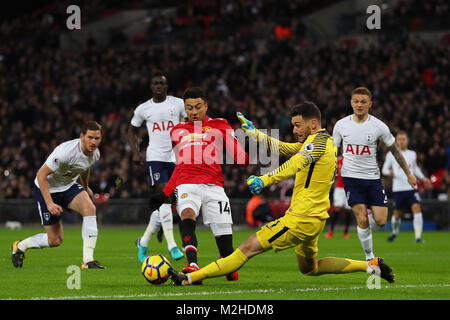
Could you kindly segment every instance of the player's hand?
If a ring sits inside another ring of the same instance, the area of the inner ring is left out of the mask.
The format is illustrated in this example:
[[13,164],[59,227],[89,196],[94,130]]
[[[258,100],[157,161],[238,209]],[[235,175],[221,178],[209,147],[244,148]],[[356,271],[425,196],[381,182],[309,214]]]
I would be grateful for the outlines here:
[[58,205],[53,202],[49,204],[47,204],[47,208],[52,215],[57,216],[61,216],[59,215],[63,212],[63,208],[62,207]]
[[257,141],[258,139],[258,134],[256,129],[252,122],[244,117],[242,113],[238,112],[237,113],[237,117],[241,123],[241,127],[247,135],[249,135],[253,140]]
[[245,133],[246,132],[249,130],[254,130],[255,128],[252,122],[244,117],[244,116],[241,112],[237,112],[237,116],[241,123],[241,126]]
[[159,209],[160,206],[167,201],[168,197],[162,191],[158,191],[158,192],[151,194],[150,197],[149,201],[150,211],[152,212]]
[[432,186],[431,180],[428,178],[426,177],[422,180],[425,190],[430,190]]
[[264,182],[263,181],[260,177],[252,175],[247,179],[247,183],[252,194],[257,195],[255,194],[259,194],[264,186]]
[[94,194],[92,190],[88,187],[87,186],[86,191],[88,194],[93,203],[94,203]]
[[408,182],[414,189],[417,189],[417,181],[416,177],[412,174],[411,173],[407,176]]

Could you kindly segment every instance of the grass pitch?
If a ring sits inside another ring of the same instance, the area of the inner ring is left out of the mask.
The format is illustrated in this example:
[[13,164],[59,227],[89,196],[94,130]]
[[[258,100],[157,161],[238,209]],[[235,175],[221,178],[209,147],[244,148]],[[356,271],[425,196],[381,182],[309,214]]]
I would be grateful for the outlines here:
[[[137,259],[137,250],[134,244],[135,239],[143,233],[143,229],[100,228],[95,258],[108,268],[107,270],[80,270],[80,289],[68,289],[67,282],[72,273],[66,273],[70,265],[80,266],[82,253],[81,227],[66,227],[64,243],[59,247],[26,251],[23,269],[15,269],[11,262],[11,245],[14,240],[21,239],[43,231],[40,227],[17,230],[1,230],[0,235],[1,250],[0,261],[0,299],[87,300],[225,300],[324,300],[328,299],[365,300],[407,300],[411,299],[428,300],[450,300],[450,234],[446,232],[425,232],[423,236],[426,242],[422,244],[415,244],[413,232],[401,232],[393,244],[386,241],[389,233],[380,231],[374,233],[374,249],[376,254],[383,257],[386,263],[392,267],[396,276],[396,283],[390,284],[381,279],[381,288],[369,289],[367,285],[369,274],[361,273],[307,277],[298,271],[294,248],[276,253],[270,251],[251,259],[239,272],[240,279],[236,282],[226,281],[224,277],[205,280],[201,286],[176,287],[170,281],[158,286],[148,284],[140,273],[140,264]],[[342,232],[337,231],[332,239],[325,239],[325,231],[321,236],[319,243],[319,257],[334,256],[361,260],[365,258],[356,232],[351,232],[349,239],[342,239]],[[199,244],[199,265],[203,266],[218,258],[218,253],[214,239],[209,229],[199,229],[197,233]],[[155,234],[150,242],[149,254],[160,253],[167,257],[176,269],[181,270],[185,265],[185,258],[173,262],[164,242],[158,244]],[[256,230],[242,230],[234,232],[234,246],[236,247]],[[181,244],[179,232],[175,229],[175,240]]]

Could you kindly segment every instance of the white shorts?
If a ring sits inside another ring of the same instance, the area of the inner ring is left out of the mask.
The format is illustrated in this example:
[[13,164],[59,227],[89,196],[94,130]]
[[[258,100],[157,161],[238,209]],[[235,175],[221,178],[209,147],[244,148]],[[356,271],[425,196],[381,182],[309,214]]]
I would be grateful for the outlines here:
[[333,198],[333,203],[334,207],[343,207],[346,209],[350,209],[352,208],[348,205],[346,196],[344,188],[336,188],[334,189]]
[[232,217],[229,199],[225,193],[224,188],[216,185],[202,184],[183,184],[176,187],[177,207],[177,211],[180,216],[184,209],[189,208],[193,209],[198,218],[201,209],[204,225],[216,224],[232,224]]

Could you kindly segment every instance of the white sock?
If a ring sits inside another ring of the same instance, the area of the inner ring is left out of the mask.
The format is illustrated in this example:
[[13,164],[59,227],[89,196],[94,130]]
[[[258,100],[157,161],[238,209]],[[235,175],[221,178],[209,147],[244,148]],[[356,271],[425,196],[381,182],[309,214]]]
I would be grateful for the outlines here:
[[423,224],[423,216],[421,212],[413,214],[413,224],[415,235],[415,239],[417,239],[421,238],[422,234]]
[[401,222],[401,218],[397,219],[393,214],[391,220],[392,230],[392,234],[397,235],[399,234],[399,229]]
[[164,233],[164,235],[166,239],[169,251],[173,248],[177,246],[175,240],[174,241],[173,228],[173,217],[172,213],[171,204],[164,204],[159,208],[160,212],[161,223]]
[[150,240],[153,233],[157,231],[156,224],[159,214],[159,210],[154,210],[156,211],[153,211],[150,217],[150,220],[145,231],[140,240],[140,245],[144,247],[148,247],[149,240]]
[[377,224],[375,220],[374,219],[373,214],[372,212],[368,210],[368,215],[369,225],[371,230],[375,230],[375,229],[377,226]]
[[96,246],[97,236],[98,238],[97,217],[95,216],[84,216],[83,219],[82,228],[83,250],[83,264],[94,260],[94,250]]
[[375,257],[373,253],[372,235],[370,227],[363,229],[358,226],[357,225],[357,230],[359,241],[360,239],[361,244],[366,256],[366,260],[369,260],[374,258]]
[[32,249],[43,248],[49,247],[48,239],[48,235],[45,233],[40,233],[25,239],[19,242],[18,247],[18,249],[24,252],[28,249]]

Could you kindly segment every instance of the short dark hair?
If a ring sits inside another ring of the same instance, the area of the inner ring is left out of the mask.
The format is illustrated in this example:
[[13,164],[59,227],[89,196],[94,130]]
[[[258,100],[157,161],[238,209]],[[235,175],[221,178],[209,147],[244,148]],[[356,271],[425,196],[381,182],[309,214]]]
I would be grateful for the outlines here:
[[190,87],[186,89],[183,94],[183,99],[184,101],[187,99],[194,98],[192,99],[198,98],[202,98],[206,103],[206,95],[203,89],[199,87]]
[[86,134],[88,130],[97,131],[97,130],[102,131],[102,127],[98,122],[94,121],[87,121],[83,123],[81,127],[81,132],[82,134]]
[[321,120],[321,112],[317,105],[310,101],[306,101],[291,107],[291,117],[294,117],[300,115],[303,119],[308,120],[315,119],[319,121],[320,124]]
[[166,83],[167,82],[167,78],[161,71],[157,71],[153,73],[152,72],[151,79],[152,81],[155,78],[160,78],[158,77],[164,78],[166,79]]
[[354,89],[353,89],[351,93],[351,97],[352,96],[356,94],[360,94],[369,96],[369,99],[373,98],[372,97],[371,91],[368,88],[364,87],[358,87]]

